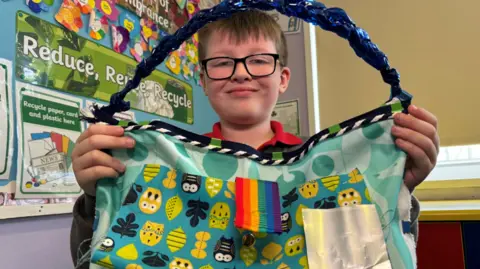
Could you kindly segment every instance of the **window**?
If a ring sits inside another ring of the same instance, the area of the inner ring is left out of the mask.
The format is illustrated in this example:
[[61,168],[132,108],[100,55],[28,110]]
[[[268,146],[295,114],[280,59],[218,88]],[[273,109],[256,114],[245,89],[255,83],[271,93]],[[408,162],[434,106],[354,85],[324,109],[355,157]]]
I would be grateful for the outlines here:
[[478,145],[452,146],[450,147],[441,147],[436,166],[429,176],[428,175],[427,180],[448,180],[471,179],[480,179],[480,144]]

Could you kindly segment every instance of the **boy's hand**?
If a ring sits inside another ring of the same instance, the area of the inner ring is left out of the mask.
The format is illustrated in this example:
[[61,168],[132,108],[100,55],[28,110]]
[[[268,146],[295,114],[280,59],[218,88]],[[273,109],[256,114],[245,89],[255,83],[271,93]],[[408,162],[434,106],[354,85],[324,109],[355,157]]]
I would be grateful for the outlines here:
[[91,125],[86,131],[81,134],[77,140],[75,147],[72,153],[72,164],[74,173],[79,186],[83,189],[85,193],[95,197],[95,189],[97,180],[102,178],[109,177],[115,178],[125,171],[125,166],[118,160],[100,150],[107,149],[133,148],[135,144],[134,139],[127,137],[123,137],[124,132],[123,128],[117,126],[99,125]]
[[439,148],[439,138],[437,130],[437,120],[435,116],[424,109],[411,105],[408,110],[410,115],[399,113],[394,116],[395,125],[392,129],[392,133],[396,138],[396,145],[407,153],[406,169],[404,177],[405,184],[411,191],[422,182],[423,182],[436,165]]

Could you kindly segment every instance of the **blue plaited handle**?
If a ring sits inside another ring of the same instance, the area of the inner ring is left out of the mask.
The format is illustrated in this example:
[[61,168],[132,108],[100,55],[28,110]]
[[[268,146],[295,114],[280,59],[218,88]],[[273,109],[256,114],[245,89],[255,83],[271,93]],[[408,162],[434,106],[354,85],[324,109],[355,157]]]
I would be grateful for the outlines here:
[[102,107],[95,106],[92,112],[96,120],[116,125],[118,121],[112,118],[115,113],[130,110],[130,103],[123,100],[132,89],[137,88],[143,78],[148,77],[165,58],[173,51],[177,50],[179,46],[204,26],[210,22],[229,17],[235,13],[252,9],[257,9],[265,11],[274,10],[286,16],[299,18],[311,24],[318,26],[327,31],[332,32],[347,40],[357,55],[363,59],[370,65],[380,71],[383,80],[391,86],[391,99],[395,97],[403,101],[411,100],[411,95],[400,87],[400,77],[398,72],[390,66],[387,58],[370,39],[368,33],[355,25],[343,9],[339,8],[328,8],[322,3],[309,0],[252,0],[248,1],[236,0],[226,0],[209,9],[200,10],[182,27],[177,30],[174,34],[165,36],[153,50],[151,56],[143,60],[137,66],[134,76],[126,85],[124,89],[112,95],[108,106]]

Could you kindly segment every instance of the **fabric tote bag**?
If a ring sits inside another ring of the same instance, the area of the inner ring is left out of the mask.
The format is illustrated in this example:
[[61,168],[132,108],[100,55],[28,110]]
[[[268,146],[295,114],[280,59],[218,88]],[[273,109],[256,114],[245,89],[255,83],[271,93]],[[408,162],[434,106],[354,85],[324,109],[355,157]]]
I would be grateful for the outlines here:
[[[353,23],[342,9],[326,7],[317,1],[223,1],[213,8],[199,11],[186,25],[173,34],[163,38],[150,57],[139,63],[134,77],[123,90],[113,95],[108,106],[97,106],[83,112],[84,119],[91,123],[103,123],[123,126],[126,135],[136,140],[136,148],[125,150],[111,150],[111,155],[126,164],[127,170],[118,180],[103,179],[98,182],[96,200],[96,217],[90,255],[91,268],[145,269],[150,268],[188,269],[301,268],[378,268],[411,269],[417,267],[413,237],[409,230],[410,193],[403,183],[406,154],[396,147],[390,132],[394,113],[406,113],[412,96],[400,88],[398,71],[390,67],[386,56],[371,42],[367,33]],[[214,139],[190,132],[158,120],[143,124],[115,120],[112,115],[129,109],[129,103],[123,100],[128,92],[138,86],[168,55],[206,24],[247,9],[276,10],[284,15],[297,17],[334,33],[347,40],[356,53],[370,65],[380,71],[384,81],[390,85],[391,96],[383,105],[323,130],[309,138],[300,148],[289,152],[264,153],[243,144]]]

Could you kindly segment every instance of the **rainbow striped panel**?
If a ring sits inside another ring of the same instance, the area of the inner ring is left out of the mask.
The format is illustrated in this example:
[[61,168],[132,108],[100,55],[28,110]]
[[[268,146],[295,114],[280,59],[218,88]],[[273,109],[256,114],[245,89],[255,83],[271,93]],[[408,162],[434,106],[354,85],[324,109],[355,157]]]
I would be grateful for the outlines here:
[[248,230],[253,232],[274,233],[282,233],[281,220],[280,198],[278,186],[276,182],[262,181],[244,178],[236,178],[236,211],[235,226],[240,229]]

